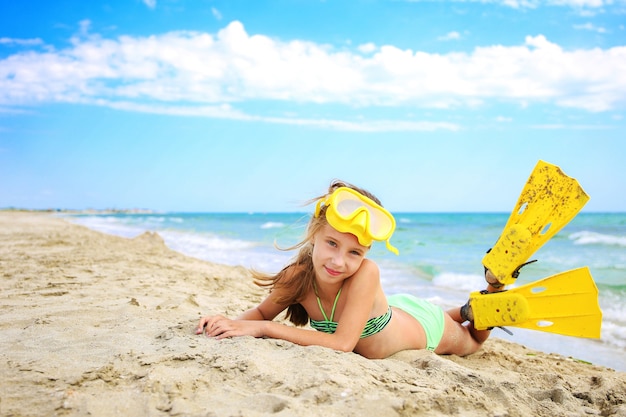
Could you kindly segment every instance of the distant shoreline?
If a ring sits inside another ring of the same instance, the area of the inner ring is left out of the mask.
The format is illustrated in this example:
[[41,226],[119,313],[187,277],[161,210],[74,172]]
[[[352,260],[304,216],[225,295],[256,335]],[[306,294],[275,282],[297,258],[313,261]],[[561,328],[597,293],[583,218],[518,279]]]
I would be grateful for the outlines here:
[[32,209],[8,207],[9,208],[0,208],[0,212],[12,212],[35,213],[56,213],[79,214],[154,214],[158,214],[162,212],[149,209],[93,209],[62,209],[58,208],[40,209]]

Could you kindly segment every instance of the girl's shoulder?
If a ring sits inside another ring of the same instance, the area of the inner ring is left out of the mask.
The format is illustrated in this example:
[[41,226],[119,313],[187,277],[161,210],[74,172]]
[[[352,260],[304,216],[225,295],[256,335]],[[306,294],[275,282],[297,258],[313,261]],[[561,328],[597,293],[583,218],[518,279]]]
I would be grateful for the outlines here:
[[359,272],[363,271],[365,274],[370,275],[375,274],[379,277],[380,271],[380,270],[377,263],[369,258],[365,258],[362,263],[360,269],[359,267]]
[[369,283],[373,285],[379,285],[380,281],[380,271],[377,263],[367,258],[365,258],[362,263],[358,270],[350,279],[353,282],[365,283]]

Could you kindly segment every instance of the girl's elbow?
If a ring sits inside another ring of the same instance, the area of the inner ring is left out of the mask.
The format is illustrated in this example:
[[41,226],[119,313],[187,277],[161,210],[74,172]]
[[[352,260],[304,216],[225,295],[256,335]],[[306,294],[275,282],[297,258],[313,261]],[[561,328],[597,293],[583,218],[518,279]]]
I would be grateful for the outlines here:
[[266,320],[270,321],[274,318],[273,317],[269,317],[269,315],[265,313],[258,307],[255,307],[248,310],[240,316],[239,315],[238,319],[251,320]]
[[352,340],[339,340],[334,344],[333,348],[338,351],[345,352],[353,352],[355,349],[357,342],[356,342]]
[[350,348],[349,346],[341,346],[335,349],[335,350],[346,353],[353,352],[354,350],[354,348]]

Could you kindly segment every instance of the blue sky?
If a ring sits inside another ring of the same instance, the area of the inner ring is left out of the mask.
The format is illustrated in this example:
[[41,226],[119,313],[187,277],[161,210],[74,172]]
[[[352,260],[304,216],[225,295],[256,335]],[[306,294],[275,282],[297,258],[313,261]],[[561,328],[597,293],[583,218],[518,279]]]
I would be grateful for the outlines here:
[[364,0],[288,1],[186,0],[66,1],[4,1],[0,6],[0,207],[47,208],[146,208],[171,211],[299,211],[303,202],[323,192],[333,178],[341,178],[373,191],[391,211],[486,211],[509,212],[530,172],[539,158],[555,164],[579,180],[591,198],[584,211],[626,211],[626,2],[622,0],[488,0],[478,1]]

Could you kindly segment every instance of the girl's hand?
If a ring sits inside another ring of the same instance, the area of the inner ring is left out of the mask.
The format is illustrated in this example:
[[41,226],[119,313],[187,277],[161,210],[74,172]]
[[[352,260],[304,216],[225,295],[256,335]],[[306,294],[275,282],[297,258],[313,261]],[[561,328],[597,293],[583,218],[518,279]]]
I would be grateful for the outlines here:
[[241,320],[232,320],[222,316],[218,315],[216,316],[208,316],[201,319],[196,330],[196,334],[200,334],[204,333],[209,337],[215,337],[216,339],[220,339],[238,336],[243,336],[247,335],[255,337],[263,337],[262,327],[264,322]]

